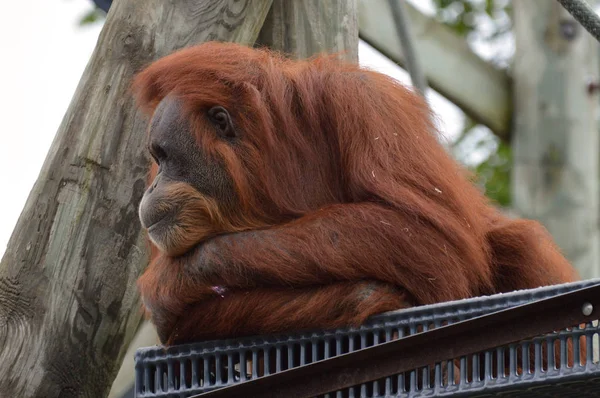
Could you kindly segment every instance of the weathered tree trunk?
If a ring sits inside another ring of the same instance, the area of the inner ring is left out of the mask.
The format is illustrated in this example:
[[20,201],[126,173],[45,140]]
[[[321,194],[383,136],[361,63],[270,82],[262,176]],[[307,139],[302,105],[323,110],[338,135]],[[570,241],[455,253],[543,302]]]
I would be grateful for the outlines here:
[[11,238],[0,266],[0,397],[101,397],[106,395],[134,332],[141,319],[139,296],[134,283],[147,263],[148,253],[137,215],[137,207],[145,187],[148,163],[144,142],[146,123],[136,112],[128,90],[132,76],[141,66],[176,49],[207,40],[225,40],[250,44],[254,43],[272,2],[268,0],[181,0],[174,2],[158,0],[119,0],[113,4],[98,42]]
[[515,128],[512,142],[514,153],[513,184],[514,206],[519,214],[539,220],[547,227],[567,257],[576,266],[583,278],[600,277],[598,216],[599,187],[598,150],[598,94],[588,92],[588,79],[598,80],[598,44],[556,1],[538,0],[513,0],[516,43],[516,51],[514,64]]
[[258,38],[256,45],[265,46],[281,51],[291,57],[300,59],[307,58],[319,53],[341,53],[349,61],[358,62],[358,35],[357,0],[274,0],[273,4]]

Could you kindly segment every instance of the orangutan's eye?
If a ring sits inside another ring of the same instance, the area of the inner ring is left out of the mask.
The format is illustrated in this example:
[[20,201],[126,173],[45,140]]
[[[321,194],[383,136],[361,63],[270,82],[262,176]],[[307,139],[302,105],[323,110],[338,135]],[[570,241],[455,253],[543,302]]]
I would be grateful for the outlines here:
[[227,110],[221,106],[216,106],[211,108],[208,112],[208,116],[210,120],[216,128],[220,136],[227,138],[232,138],[236,137],[236,134],[231,117]]

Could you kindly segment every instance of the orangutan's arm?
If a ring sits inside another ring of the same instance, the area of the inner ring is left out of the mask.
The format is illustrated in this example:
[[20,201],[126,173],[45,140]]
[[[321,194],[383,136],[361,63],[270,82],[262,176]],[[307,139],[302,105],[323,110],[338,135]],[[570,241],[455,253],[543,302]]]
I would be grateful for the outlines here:
[[336,205],[320,210],[288,224],[268,229],[231,234],[214,238],[198,247],[181,259],[185,275],[200,284],[225,286],[229,288],[250,289],[260,287],[296,287],[327,284],[342,281],[376,280],[405,288],[420,303],[436,302],[466,297],[477,291],[481,276],[486,270],[487,262],[480,244],[464,226],[454,223],[450,217],[444,220],[433,220],[406,214],[372,203]]
[[299,289],[271,288],[262,288],[245,291],[225,291],[223,295],[199,302],[187,307],[185,316],[181,317],[172,330],[165,330],[160,333],[162,337],[169,335],[168,339],[162,341],[167,345],[174,345],[194,341],[231,338],[264,334],[285,333],[316,328],[327,329],[361,325],[369,316],[387,311],[405,308],[411,305],[409,300],[402,291],[386,284],[367,281],[345,282],[324,286],[307,287]]

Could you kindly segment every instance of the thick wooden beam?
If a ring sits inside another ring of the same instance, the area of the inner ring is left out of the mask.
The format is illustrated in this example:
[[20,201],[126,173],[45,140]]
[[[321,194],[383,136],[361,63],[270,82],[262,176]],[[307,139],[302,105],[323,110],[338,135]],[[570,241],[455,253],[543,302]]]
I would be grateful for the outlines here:
[[307,58],[319,53],[342,53],[347,60],[358,62],[358,41],[357,0],[275,0],[257,40],[257,45],[269,47],[283,52],[293,58]]
[[516,52],[513,70],[515,82],[515,129],[512,143],[514,160],[512,174],[513,207],[523,216],[541,221],[550,232],[565,255],[577,269],[583,278],[596,278],[600,276],[600,232],[598,221],[600,214],[599,165],[598,109],[599,93],[595,90],[589,90],[588,81],[599,81],[598,43],[558,2],[542,0],[514,0],[512,4],[516,41]]
[[224,40],[250,44],[254,43],[273,0],[182,0],[171,2],[160,0],[116,0],[112,6],[96,46],[13,233],[0,266],[0,397],[101,397],[106,396],[131,339],[141,320],[140,302],[135,282],[148,261],[148,252],[138,219],[137,208],[145,187],[149,163],[144,144],[147,121],[136,112],[129,90],[132,75],[144,65],[177,49],[208,40]]
[[[407,3],[406,8],[414,36],[418,55],[430,86],[459,107],[470,117],[486,126],[503,139],[508,139],[510,129],[512,109],[511,86],[509,78],[504,71],[495,68],[472,52],[464,39],[442,24],[426,16]],[[383,54],[401,66],[405,64],[402,48],[397,33],[394,20],[387,0],[359,0],[359,25],[360,37]]]

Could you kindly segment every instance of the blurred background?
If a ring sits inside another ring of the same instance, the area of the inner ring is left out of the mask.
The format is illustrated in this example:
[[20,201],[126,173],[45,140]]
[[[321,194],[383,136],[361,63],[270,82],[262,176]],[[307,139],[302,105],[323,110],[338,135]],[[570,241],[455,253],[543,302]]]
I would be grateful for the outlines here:
[[[407,8],[416,51],[429,85],[426,95],[437,117],[441,141],[458,161],[474,173],[476,183],[497,206],[510,215],[540,220],[549,230],[564,253],[584,278],[600,277],[599,190],[598,90],[599,83],[598,43],[562,9],[554,0],[411,0]],[[0,218],[0,256],[4,253],[7,243],[102,29],[110,0],[22,0],[4,4],[0,34],[3,61],[0,66],[2,127]],[[360,38],[359,63],[411,84],[393,17],[384,1],[358,0]],[[588,0],[598,10],[600,1]]]
[[[598,73],[598,47],[589,34],[553,1],[467,0],[411,0],[408,14],[417,52],[430,86],[427,96],[438,119],[440,139],[457,160],[476,173],[478,184],[495,203],[511,214],[538,219],[549,229],[568,258],[574,262],[584,277],[600,276],[598,241],[598,98],[596,92]],[[6,4],[0,29],[0,46],[3,50],[1,108],[3,116],[3,148],[0,164],[3,192],[0,209],[0,256],[4,251],[8,240],[101,31],[110,0],[23,0]],[[386,2],[363,0],[358,2],[360,35],[359,62],[410,84],[410,79],[404,69],[402,51]]]

